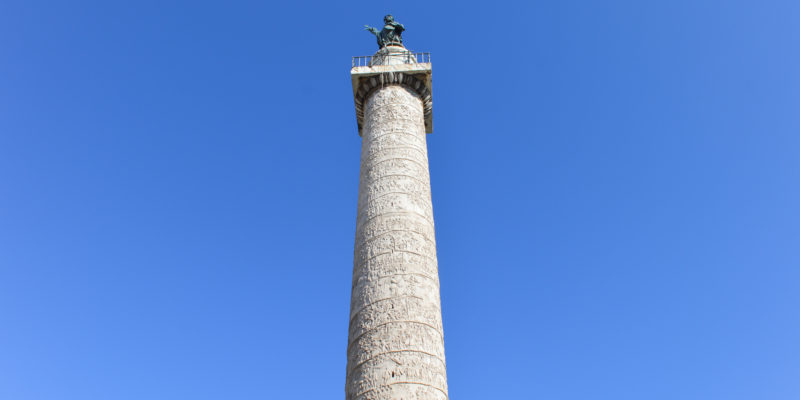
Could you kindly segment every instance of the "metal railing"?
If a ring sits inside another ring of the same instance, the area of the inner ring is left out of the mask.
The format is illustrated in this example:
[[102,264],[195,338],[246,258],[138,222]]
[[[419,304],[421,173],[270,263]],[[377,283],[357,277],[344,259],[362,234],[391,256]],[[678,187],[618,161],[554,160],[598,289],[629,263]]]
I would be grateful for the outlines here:
[[430,53],[426,52],[421,52],[417,53],[406,51],[407,52],[390,53],[373,56],[357,56],[352,58],[352,67],[359,67],[370,66],[382,62],[385,58],[390,58],[394,61],[399,60],[406,64],[425,63],[430,63],[431,61]]

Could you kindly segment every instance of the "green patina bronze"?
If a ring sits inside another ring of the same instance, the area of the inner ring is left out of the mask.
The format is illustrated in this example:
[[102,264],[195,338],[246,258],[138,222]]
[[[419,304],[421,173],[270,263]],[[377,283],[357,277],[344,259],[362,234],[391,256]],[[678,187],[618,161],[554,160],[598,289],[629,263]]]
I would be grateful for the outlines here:
[[386,15],[384,18],[384,27],[380,31],[376,28],[365,25],[365,30],[369,31],[377,37],[377,42],[380,48],[383,48],[387,46],[403,46],[401,34],[405,29],[403,25],[395,21],[392,15]]

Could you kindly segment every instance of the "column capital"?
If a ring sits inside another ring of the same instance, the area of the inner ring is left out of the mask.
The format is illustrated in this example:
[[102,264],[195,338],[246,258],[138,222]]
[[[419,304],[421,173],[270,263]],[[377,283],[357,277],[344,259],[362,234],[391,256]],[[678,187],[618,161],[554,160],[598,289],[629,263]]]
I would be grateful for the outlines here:
[[426,133],[432,133],[432,70],[429,53],[413,53],[400,46],[388,46],[371,56],[354,57],[351,75],[359,135],[361,135],[364,117],[364,108],[369,95],[376,89],[390,85],[401,85],[416,93],[422,99]]

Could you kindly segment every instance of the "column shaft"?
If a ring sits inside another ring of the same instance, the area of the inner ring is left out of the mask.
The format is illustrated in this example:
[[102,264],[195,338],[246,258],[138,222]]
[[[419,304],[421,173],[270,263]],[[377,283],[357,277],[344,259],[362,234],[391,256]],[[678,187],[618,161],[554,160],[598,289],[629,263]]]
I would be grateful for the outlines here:
[[374,90],[365,103],[353,279],[348,346],[346,400],[447,399],[446,371],[440,306],[439,285],[425,130],[422,101],[417,93],[402,85],[391,85]]

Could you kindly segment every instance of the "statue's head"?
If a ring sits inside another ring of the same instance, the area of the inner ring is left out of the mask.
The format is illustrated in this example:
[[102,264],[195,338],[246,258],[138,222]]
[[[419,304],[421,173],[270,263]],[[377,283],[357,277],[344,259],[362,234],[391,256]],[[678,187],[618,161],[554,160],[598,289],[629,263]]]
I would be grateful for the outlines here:
[[394,19],[392,15],[391,14],[384,16],[384,23],[387,24],[388,24],[394,21]]

